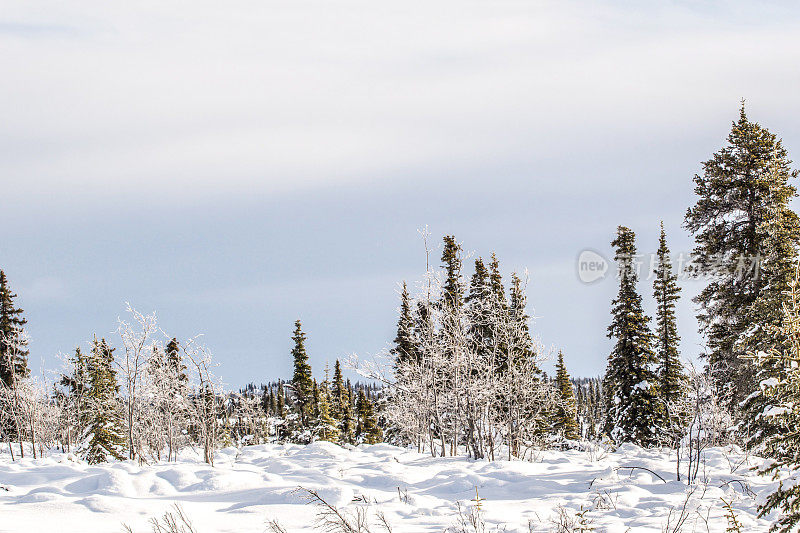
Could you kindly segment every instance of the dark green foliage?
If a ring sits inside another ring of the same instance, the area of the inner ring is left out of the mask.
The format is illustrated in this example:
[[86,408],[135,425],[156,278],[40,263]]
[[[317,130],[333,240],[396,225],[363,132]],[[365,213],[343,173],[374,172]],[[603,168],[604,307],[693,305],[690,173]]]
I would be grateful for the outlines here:
[[579,430],[577,419],[576,400],[571,381],[564,362],[563,354],[560,350],[556,367],[556,386],[558,390],[559,400],[553,425],[556,432],[567,439],[574,440],[580,438]]
[[[779,376],[760,384],[764,403],[768,406],[761,415],[765,419],[762,424],[768,424],[776,429],[765,434],[763,438],[763,446],[770,451],[773,460],[762,463],[762,474],[770,474],[778,482],[776,490],[768,496],[759,509],[759,516],[764,516],[775,511],[780,511],[779,518],[770,530],[785,533],[796,532],[800,523],[800,289],[797,284],[800,278],[792,283],[787,296],[782,327],[775,331],[775,348],[755,355],[756,363],[780,369]],[[800,276],[800,266],[797,275]]]
[[70,358],[69,362],[73,372],[69,375],[62,375],[60,379],[60,384],[67,388],[68,395],[83,396],[89,390],[90,384],[90,377],[89,361],[80,348],[76,347],[74,355]]
[[[674,406],[681,403],[686,393],[687,377],[680,361],[678,345],[680,339],[677,333],[675,306],[679,297],[680,289],[677,284],[677,276],[673,273],[671,258],[662,221],[654,282],[653,285],[656,304],[656,328],[654,339],[659,395],[663,404],[661,408],[665,415],[674,410]],[[663,420],[665,424],[669,424],[669,418],[664,415]]]
[[170,400],[174,398],[178,395],[185,396],[187,393],[189,381],[187,373],[187,368],[183,363],[180,353],[180,347],[177,339],[173,338],[167,344],[164,351],[154,348],[153,354],[148,362],[151,368],[151,378],[160,381],[159,388],[164,389],[168,389],[167,399]]
[[340,434],[339,427],[339,423],[332,413],[329,385],[327,379],[318,386],[315,386],[316,410],[315,425],[313,429],[315,439],[333,442],[339,442]]
[[395,358],[395,366],[404,362],[409,361],[419,362],[419,350],[415,340],[415,334],[414,332],[415,322],[411,306],[411,302],[406,283],[404,281],[401,296],[400,316],[398,320],[397,330],[397,334],[394,340],[395,345],[390,352]]
[[[779,326],[783,294],[791,280],[800,230],[797,216],[788,205],[797,191],[788,181],[797,177],[797,170],[791,170],[787,153],[777,136],[747,118],[743,104],[738,119],[733,125],[726,145],[703,164],[703,174],[694,177],[697,202],[686,214],[685,225],[696,239],[695,260],[698,274],[709,276],[711,280],[695,301],[700,305],[699,322],[709,341],[706,356],[724,403],[735,410],[744,399],[758,389],[758,383],[769,376],[771,369],[760,369],[743,358],[747,353],[766,350],[772,342],[770,328]],[[750,426],[756,424],[763,402],[757,399],[748,407]]]
[[494,252],[491,256],[492,259],[489,266],[490,272],[490,285],[493,293],[502,310],[507,307],[507,302],[505,294],[505,289],[502,282],[502,278],[500,272],[499,262]]
[[175,380],[184,385],[188,384],[187,368],[183,363],[180,353],[180,345],[177,339],[173,337],[167,344],[165,349],[166,355],[166,361]]
[[378,425],[374,410],[373,402],[367,397],[363,388],[359,388],[357,404],[357,419],[356,438],[358,442],[369,444],[375,444],[382,441],[382,430]]
[[89,463],[94,464],[105,461],[110,457],[122,459],[121,449],[126,442],[121,423],[118,394],[119,388],[116,378],[116,373],[113,367],[114,349],[110,347],[104,339],[99,340],[95,338],[93,342],[89,362],[90,384],[89,398],[90,406],[88,417],[87,431],[89,438],[86,459]]
[[488,363],[493,350],[494,324],[494,312],[493,297],[488,273],[481,258],[476,258],[475,263],[475,271],[470,281],[469,292],[465,300],[470,327],[468,334],[471,342],[479,359]]
[[[492,295],[492,302],[497,307],[496,312],[502,317],[508,310],[508,302],[506,298],[505,289],[502,282],[499,263],[495,253],[492,253],[491,260],[489,267],[489,285]],[[502,373],[508,370],[509,354],[508,344],[504,338],[495,338],[491,341],[495,343],[495,367],[497,372]]]
[[354,438],[354,427],[353,412],[348,388],[343,379],[340,362],[336,360],[334,368],[334,374],[331,395],[332,416],[338,421],[339,438],[342,443],[352,443]]
[[285,416],[285,407],[284,390],[283,383],[279,381],[276,397],[276,408],[275,413],[277,417],[284,418]]
[[464,290],[461,270],[462,266],[462,250],[461,245],[457,243],[454,236],[444,236],[444,246],[441,259],[445,272],[445,279],[442,291],[442,306],[446,308],[455,309],[460,309],[463,303],[463,296]]
[[573,387],[576,392],[577,411],[580,427],[580,434],[591,440],[597,439],[601,436],[601,432],[604,416],[603,405],[602,381],[597,378],[582,378],[572,380]]
[[84,428],[86,423],[88,398],[91,385],[91,376],[90,359],[82,351],[80,347],[76,347],[75,353],[70,359],[69,363],[73,372],[69,375],[62,375],[59,381],[60,385],[66,388],[66,395],[73,407],[77,419],[74,421],[80,434]]
[[14,387],[14,381],[29,376],[29,370],[27,364],[27,358],[29,354],[27,348],[27,342],[23,336],[23,328],[27,321],[22,316],[23,310],[15,306],[14,299],[18,296],[11,291],[4,271],[0,270],[0,379],[5,386]]
[[293,392],[293,402],[300,420],[300,426],[304,428],[308,426],[311,416],[313,416],[314,402],[314,394],[315,384],[312,377],[312,373],[305,347],[306,334],[302,332],[300,319],[295,322],[295,328],[293,336],[294,346],[291,352],[294,363],[294,371],[291,385]]
[[513,347],[508,355],[508,364],[513,365],[517,361],[526,360],[532,358],[534,351],[534,345],[530,334],[529,325],[530,318],[527,314],[527,300],[521,278],[515,273],[512,273],[509,308],[508,309],[511,325],[510,330],[517,337],[511,344]]
[[311,415],[307,421],[309,427],[315,424],[319,418],[320,396],[320,392],[318,384],[314,378],[313,383],[312,403],[310,411]]
[[649,367],[654,359],[651,346],[652,335],[649,329],[649,318],[644,314],[641,297],[636,288],[638,278],[633,261],[636,254],[635,236],[632,230],[620,225],[617,231],[617,236],[612,243],[616,250],[615,259],[619,268],[619,293],[612,303],[612,322],[608,329],[608,336],[616,341],[609,358],[603,385],[606,407],[605,432],[617,442],[631,442],[645,446],[654,445],[657,437],[656,425],[659,411],[656,394],[656,377]]

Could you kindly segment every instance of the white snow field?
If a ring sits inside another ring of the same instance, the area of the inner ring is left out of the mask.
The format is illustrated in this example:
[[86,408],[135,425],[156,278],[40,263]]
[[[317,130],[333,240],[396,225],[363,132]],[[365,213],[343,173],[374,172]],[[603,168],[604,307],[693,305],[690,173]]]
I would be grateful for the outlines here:
[[772,521],[756,518],[757,505],[775,485],[749,469],[761,461],[745,457],[735,449],[709,448],[700,469],[700,482],[687,502],[687,485],[675,480],[674,454],[627,445],[612,453],[598,455],[577,450],[541,452],[534,462],[476,461],[465,458],[439,458],[388,445],[363,445],[347,449],[324,441],[308,445],[262,445],[218,451],[215,467],[207,466],[190,450],[178,462],[146,465],[123,461],[93,467],[62,453],[43,458],[11,461],[7,451],[0,455],[0,532],[123,532],[123,522],[137,532],[151,531],[148,520],[180,504],[198,532],[265,532],[267,519],[277,519],[288,532],[313,531],[316,509],[295,492],[298,486],[318,491],[325,500],[351,514],[361,507],[372,518],[381,510],[395,532],[441,532],[458,523],[457,501],[469,511],[478,492],[488,531],[555,531],[559,513],[571,521],[582,508],[594,531],[623,532],[663,532],[672,509],[672,528],[685,507],[684,531],[725,531],[727,523],[721,497],[731,502],[744,531],[766,531]]

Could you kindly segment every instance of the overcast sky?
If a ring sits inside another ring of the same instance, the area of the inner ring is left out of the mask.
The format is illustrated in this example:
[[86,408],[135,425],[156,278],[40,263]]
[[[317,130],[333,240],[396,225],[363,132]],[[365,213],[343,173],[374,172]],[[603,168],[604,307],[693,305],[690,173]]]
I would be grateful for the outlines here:
[[[641,252],[655,251],[659,220],[663,220],[674,252],[689,252],[692,240],[681,228],[684,211],[693,202],[691,177],[724,141],[744,97],[750,117],[782,136],[791,156],[800,157],[800,9],[795,2],[574,2],[431,0],[89,1],[0,1],[0,261],[28,317],[34,371],[56,366],[55,353],[69,351],[95,334],[109,336],[128,301],[141,311],[157,310],[162,328],[179,337],[202,332],[221,365],[219,372],[230,386],[290,376],[289,339],[295,318],[304,320],[314,369],[354,352],[366,357],[385,348],[394,336],[398,282],[419,280],[426,264],[418,229],[427,224],[436,239],[452,232],[474,255],[498,254],[505,274],[528,268],[535,332],[546,346],[562,348],[572,375],[600,375],[611,344],[606,335],[615,279],[584,285],[576,277],[576,257],[586,247],[608,254],[617,224],[633,228]],[[683,357],[694,358],[702,349],[690,300],[697,283],[686,285],[678,315]],[[650,282],[639,285],[652,311]]]

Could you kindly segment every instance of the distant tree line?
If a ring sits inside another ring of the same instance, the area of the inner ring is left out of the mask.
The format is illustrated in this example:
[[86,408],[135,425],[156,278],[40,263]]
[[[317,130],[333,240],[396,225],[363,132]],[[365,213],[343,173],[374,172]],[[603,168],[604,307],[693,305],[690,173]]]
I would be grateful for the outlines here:
[[225,391],[213,371],[214,365],[210,351],[195,338],[183,340],[164,338],[154,314],[144,315],[128,306],[130,321],[119,320],[116,347],[109,339],[93,337],[86,350],[79,346],[64,360],[64,367],[55,383],[46,384],[39,378],[31,378],[28,366],[28,337],[24,328],[26,323],[4,272],[0,271],[0,414],[0,439],[7,444],[12,460],[31,452],[34,458],[54,447],[79,455],[91,463],[131,458],[142,462],[176,460],[180,451],[188,446],[201,447],[205,461],[212,464],[218,447],[269,442],[305,444],[319,439],[344,444],[377,443],[383,439],[376,410],[377,386],[344,380],[339,360],[335,361],[333,377],[318,381],[313,378],[305,349],[305,335],[296,322],[291,353],[296,369],[290,381],[279,380],[258,389],[250,385],[238,392]]
[[307,443],[317,440],[321,440],[344,444],[376,443],[382,441],[382,432],[376,411],[376,403],[379,398],[379,388],[373,384],[357,382],[353,385],[349,379],[344,379],[340,361],[335,359],[333,377],[326,366],[324,379],[318,382],[313,376],[305,346],[306,336],[298,319],[292,338],[294,344],[291,354],[294,365],[294,372],[291,381],[279,380],[257,388],[251,385],[242,390],[243,396],[251,398],[260,398],[262,411],[273,421],[277,442]]

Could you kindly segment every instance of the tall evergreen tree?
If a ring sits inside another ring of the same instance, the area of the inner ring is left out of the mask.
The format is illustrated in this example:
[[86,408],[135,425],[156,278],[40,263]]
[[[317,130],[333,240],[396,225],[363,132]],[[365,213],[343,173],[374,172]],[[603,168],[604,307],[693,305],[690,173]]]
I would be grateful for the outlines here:
[[340,437],[339,424],[332,412],[329,383],[327,377],[327,367],[326,370],[326,379],[319,386],[315,388],[317,400],[316,417],[314,431],[314,435],[316,439],[332,442],[338,442]]
[[284,390],[282,382],[279,381],[278,387],[276,395],[276,416],[283,418],[285,417],[285,409]]
[[294,404],[297,410],[301,428],[307,428],[309,423],[310,418],[313,414],[314,402],[314,395],[315,383],[312,377],[312,373],[305,347],[306,336],[302,329],[300,320],[295,321],[295,328],[293,336],[294,346],[291,353],[294,364],[294,371],[291,386],[294,393]]
[[659,394],[666,408],[679,402],[685,394],[687,379],[680,360],[678,346],[680,338],[677,333],[675,306],[679,297],[680,289],[677,284],[677,277],[673,270],[670,251],[667,245],[665,232],[662,221],[656,261],[655,279],[653,284],[654,296],[656,303],[656,330],[654,338]]
[[461,245],[457,243],[454,236],[445,236],[443,251],[441,259],[445,272],[445,278],[442,290],[442,304],[444,308],[455,309],[460,309],[463,303],[463,297],[464,289],[462,275],[462,250]]
[[[800,531],[800,277],[789,290],[788,301],[785,307],[782,327],[775,331],[775,346],[768,352],[759,352],[757,360],[771,360],[771,365],[782,369],[778,376],[759,385],[770,407],[763,415],[775,429],[764,434],[763,446],[769,453],[772,460],[764,461],[760,467],[761,473],[769,475],[777,482],[773,492],[764,500],[759,509],[759,516],[762,517],[777,510],[779,514],[770,531],[788,533]],[[800,276],[800,266],[796,275]]]
[[70,375],[61,375],[60,384],[67,388],[67,395],[72,396],[83,397],[88,391],[90,387],[90,377],[89,360],[83,352],[78,346],[69,361],[72,371]]
[[[489,268],[489,285],[491,289],[493,305],[497,307],[494,310],[495,317],[502,317],[508,310],[508,302],[506,297],[498,260],[495,253],[492,253]],[[500,335],[500,338],[491,339],[497,344],[495,347],[495,368],[497,372],[502,373],[508,369],[509,355],[508,345]]]
[[309,411],[310,411],[310,415],[308,419],[308,427],[314,426],[317,422],[319,418],[320,410],[319,412],[320,402],[320,389],[316,379],[313,379],[312,400]]
[[469,328],[468,334],[478,356],[480,360],[488,362],[493,346],[493,312],[492,291],[488,272],[481,258],[476,258],[475,263],[475,270],[470,282],[469,291],[465,299]]
[[86,424],[87,416],[87,408],[89,401],[89,393],[91,385],[90,360],[78,346],[69,361],[72,372],[68,374],[61,374],[60,385],[66,388],[66,397],[69,403],[68,411],[75,427],[75,434],[71,428],[69,442],[73,438],[81,435]]
[[353,439],[354,425],[352,408],[349,401],[348,392],[343,377],[339,360],[337,359],[335,363],[333,381],[331,393],[332,414],[338,421],[339,436],[342,443],[351,443]]
[[616,442],[631,442],[645,446],[654,444],[657,437],[658,406],[655,392],[656,378],[650,367],[653,357],[651,345],[652,335],[648,327],[649,319],[644,313],[641,298],[636,288],[638,277],[634,263],[636,252],[634,231],[619,225],[616,239],[610,244],[616,248],[615,259],[618,265],[619,289],[618,295],[612,302],[612,322],[608,329],[608,336],[616,341],[609,356],[603,386],[606,397],[606,413],[605,430]]
[[577,413],[575,396],[571,381],[564,362],[563,352],[559,351],[556,369],[556,386],[558,390],[559,398],[559,404],[557,408],[554,423],[555,430],[565,438],[571,440],[580,439],[579,428],[577,421]]
[[92,464],[106,461],[110,458],[122,459],[123,455],[122,449],[126,441],[124,431],[121,425],[121,420],[118,395],[119,389],[113,364],[114,359],[113,350],[104,339],[98,341],[96,337],[93,342],[89,361],[90,383],[89,401],[91,405],[88,417],[88,447],[86,451],[86,460]]
[[507,307],[507,303],[505,293],[505,289],[502,282],[502,275],[501,277],[499,262],[494,252],[491,256],[491,261],[489,265],[489,282],[493,293],[502,310]]
[[514,342],[515,349],[510,351],[508,364],[513,365],[516,361],[532,357],[534,354],[534,346],[530,331],[529,324],[530,318],[527,312],[527,299],[521,278],[516,273],[512,273],[510,292],[509,310],[510,320],[514,332],[521,337]]
[[18,296],[11,291],[5,272],[0,269],[0,379],[5,386],[10,387],[14,385],[14,376],[18,379],[26,377],[30,374],[27,364],[28,351],[27,342],[23,336],[23,328],[27,321],[22,316],[23,310],[15,306],[14,299]]
[[400,315],[398,321],[396,338],[394,340],[395,345],[390,352],[395,357],[395,366],[408,361],[419,362],[419,357],[418,348],[415,341],[415,322],[409,293],[407,288],[407,284],[403,282],[401,297]]
[[368,399],[363,388],[359,388],[357,399],[357,417],[358,421],[356,435],[357,441],[369,444],[375,444],[381,441],[382,437],[382,432],[377,422],[372,401]]
[[[800,232],[798,217],[790,208],[790,200],[796,196],[796,189],[789,182],[797,177],[780,139],[761,125],[748,120],[743,103],[737,120],[733,124],[726,145],[703,164],[703,174],[694,177],[697,203],[686,212],[685,225],[697,240],[694,257],[697,273],[711,279],[695,300],[700,306],[699,319],[701,330],[708,338],[706,357],[724,402],[734,410],[755,391],[760,398],[758,383],[768,377],[773,368],[762,369],[743,358],[750,352],[766,351],[770,346],[772,329],[779,326],[784,295],[792,278]],[[763,401],[757,398],[748,408],[751,422],[757,423]]]
[[187,368],[182,359],[180,353],[180,345],[177,338],[172,338],[167,344],[165,350],[166,356],[166,360],[172,374],[178,382],[184,385],[188,385],[188,381]]

